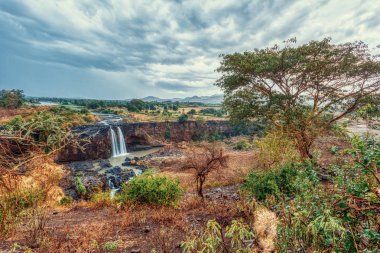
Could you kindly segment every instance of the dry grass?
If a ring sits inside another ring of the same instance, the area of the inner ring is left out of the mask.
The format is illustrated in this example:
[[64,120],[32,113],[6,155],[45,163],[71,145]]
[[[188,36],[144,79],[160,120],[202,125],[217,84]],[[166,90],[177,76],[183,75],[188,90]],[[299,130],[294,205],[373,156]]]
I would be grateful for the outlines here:
[[5,123],[10,120],[14,117],[19,115],[22,116],[27,116],[35,112],[42,111],[44,111],[52,107],[50,106],[40,106],[36,107],[30,107],[14,109],[10,109],[0,108],[0,124]]
[[273,252],[275,249],[275,243],[277,236],[277,222],[278,224],[276,214],[263,207],[259,207],[254,213],[254,227],[258,241],[258,243],[263,252]]
[[[231,151],[226,153],[229,157],[228,166],[217,171],[211,172],[208,177],[206,181],[204,186],[205,188],[226,186],[241,183],[250,170],[257,168],[257,151],[245,151],[243,152]],[[195,191],[196,187],[195,176],[193,170],[181,170],[181,166],[182,160],[179,158],[173,159],[170,160],[170,163],[163,163],[163,166],[161,165],[159,174],[167,176],[174,179],[179,179],[182,187],[186,190],[191,192]]]

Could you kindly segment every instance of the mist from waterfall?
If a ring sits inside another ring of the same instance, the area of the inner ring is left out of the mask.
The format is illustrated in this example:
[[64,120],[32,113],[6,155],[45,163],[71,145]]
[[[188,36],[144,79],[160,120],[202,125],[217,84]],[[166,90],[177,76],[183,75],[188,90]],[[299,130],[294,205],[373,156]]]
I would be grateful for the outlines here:
[[126,146],[124,137],[120,127],[117,127],[117,135],[116,133],[112,128],[111,126],[110,129],[111,134],[112,152],[112,157],[116,157],[118,156],[127,154]]

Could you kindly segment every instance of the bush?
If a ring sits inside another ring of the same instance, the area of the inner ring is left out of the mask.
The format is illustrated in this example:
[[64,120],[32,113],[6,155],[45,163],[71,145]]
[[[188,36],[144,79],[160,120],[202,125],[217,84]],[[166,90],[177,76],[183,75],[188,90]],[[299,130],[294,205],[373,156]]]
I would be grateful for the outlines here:
[[21,214],[28,209],[35,208],[41,203],[45,200],[46,194],[42,189],[38,188],[28,188],[20,190],[15,190],[4,195],[0,196],[0,238],[6,236],[18,223],[22,215]]
[[196,114],[196,110],[195,109],[191,109],[190,112],[189,110],[187,114],[190,115],[195,115]]
[[254,234],[252,230],[249,225],[245,224],[242,220],[233,220],[231,225],[223,229],[221,225],[214,220],[210,220],[207,222],[207,226],[204,232],[192,238],[188,238],[185,242],[182,242],[181,246],[184,253],[207,252],[253,252],[247,241],[254,239]]
[[167,125],[165,131],[165,138],[166,140],[170,140],[171,138],[171,130],[170,125]]
[[286,135],[281,131],[272,130],[264,137],[256,140],[255,145],[259,151],[259,163],[262,168],[267,169],[282,166],[286,164],[299,161],[300,159],[299,153],[295,146],[294,142]]
[[118,246],[118,241],[110,241],[106,242],[103,246],[103,249],[108,252],[115,251],[117,250]]
[[111,199],[110,191],[107,191],[103,192],[98,192],[93,194],[90,199],[91,203],[97,207],[111,206],[111,205],[115,203],[115,199]]
[[61,198],[58,203],[60,204],[58,205],[67,205],[72,203],[73,202],[73,198],[69,196],[65,196]]
[[247,150],[252,148],[254,146],[246,140],[244,139],[245,140],[241,140],[235,143],[233,147],[234,150]]
[[254,197],[258,200],[261,201],[265,200],[268,196],[274,196],[277,200],[283,195],[289,197],[299,191],[298,181],[297,179],[301,176],[301,172],[299,170],[299,166],[292,164],[290,164],[285,166],[278,169],[274,169],[270,171],[258,172],[251,172],[248,176],[242,187],[243,191],[249,195],[249,196]]
[[166,177],[162,176],[158,176],[154,174],[150,171],[148,171],[141,175],[134,178],[122,187],[122,192],[120,198],[124,201],[130,201],[142,203],[156,204],[157,205],[174,206],[178,201],[182,195],[183,191],[179,184],[179,180],[171,180]]
[[184,114],[183,114],[178,117],[178,121],[179,123],[183,123],[188,121],[188,115]]
[[84,196],[87,192],[87,191],[80,177],[75,177],[75,178],[74,182],[76,191],[80,196]]

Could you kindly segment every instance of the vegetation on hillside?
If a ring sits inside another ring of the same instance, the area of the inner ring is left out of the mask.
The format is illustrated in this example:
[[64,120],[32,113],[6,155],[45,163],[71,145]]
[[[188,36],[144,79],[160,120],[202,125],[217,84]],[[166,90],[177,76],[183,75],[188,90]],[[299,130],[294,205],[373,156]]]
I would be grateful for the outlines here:
[[275,128],[287,134],[293,140],[302,158],[313,158],[311,150],[314,140],[340,119],[353,112],[366,102],[369,96],[377,93],[380,88],[380,64],[378,56],[371,55],[367,45],[362,42],[357,42],[341,44],[333,44],[330,39],[324,39],[320,41],[314,41],[298,46],[294,46],[295,38],[284,42],[283,48],[278,45],[249,52],[224,55],[218,71],[224,75],[216,83],[225,93],[224,105],[233,121],[260,119],[270,122],[271,128]]

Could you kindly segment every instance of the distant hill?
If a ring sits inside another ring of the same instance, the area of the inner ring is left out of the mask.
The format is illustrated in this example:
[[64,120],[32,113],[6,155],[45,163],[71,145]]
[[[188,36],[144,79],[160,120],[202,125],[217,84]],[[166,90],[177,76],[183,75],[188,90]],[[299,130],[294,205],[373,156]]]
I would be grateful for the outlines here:
[[182,102],[197,102],[209,104],[217,104],[222,103],[223,99],[223,95],[213,95],[209,96],[195,96],[183,98],[176,98],[166,99],[162,99],[158,97],[152,96],[148,96],[140,99],[146,102],[150,102],[155,101],[159,102],[170,101],[177,102],[175,101]]

